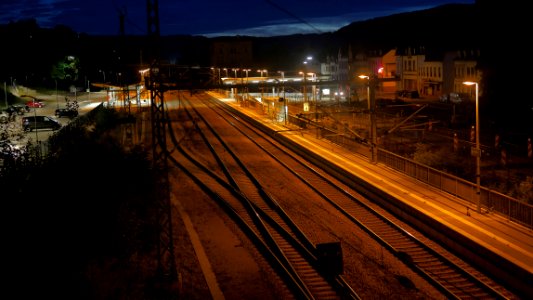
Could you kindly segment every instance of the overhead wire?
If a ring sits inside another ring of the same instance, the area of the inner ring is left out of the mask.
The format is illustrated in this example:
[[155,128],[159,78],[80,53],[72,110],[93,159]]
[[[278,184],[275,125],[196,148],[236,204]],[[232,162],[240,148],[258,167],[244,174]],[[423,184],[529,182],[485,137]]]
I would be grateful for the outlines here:
[[[124,4],[120,9],[115,0],[112,0],[112,3],[115,9],[118,13],[120,18],[122,18],[130,25],[131,25],[141,33],[145,33],[146,31],[147,30],[143,29],[129,18],[126,11],[126,7]],[[121,34],[123,33],[121,32],[120,32]]]
[[323,32],[302,18],[298,16],[281,6],[269,0],[266,0],[264,1],[271,5],[277,9],[281,11],[300,22],[308,26],[314,30],[318,33],[322,33]]

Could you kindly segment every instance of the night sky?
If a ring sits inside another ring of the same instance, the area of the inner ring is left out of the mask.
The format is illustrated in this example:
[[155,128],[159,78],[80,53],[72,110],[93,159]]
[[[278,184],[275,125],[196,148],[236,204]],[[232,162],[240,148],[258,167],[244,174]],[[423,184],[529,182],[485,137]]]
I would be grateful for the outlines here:
[[[186,34],[191,35],[201,35],[209,37],[242,35],[259,36],[273,36],[300,33],[320,33],[334,31],[353,22],[400,13],[426,9],[448,3],[474,4],[475,0],[433,0],[429,1],[417,0],[390,1],[382,0],[291,0],[287,1],[277,0],[270,1],[264,0],[158,0],[160,35]],[[147,0],[0,0],[0,24],[27,19],[36,19],[40,27],[49,28],[64,24],[77,32],[93,35],[120,35],[120,15],[124,16],[125,35],[142,35],[147,33]]]

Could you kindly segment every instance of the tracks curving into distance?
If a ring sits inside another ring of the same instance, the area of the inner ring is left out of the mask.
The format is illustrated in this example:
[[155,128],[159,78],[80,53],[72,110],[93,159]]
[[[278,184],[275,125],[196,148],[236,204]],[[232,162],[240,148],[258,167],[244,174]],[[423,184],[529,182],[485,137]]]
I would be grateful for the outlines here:
[[[191,177],[194,181],[210,194],[243,229],[275,270],[287,292],[297,298],[320,299],[359,299],[358,295],[350,286],[347,279],[337,270],[333,271],[320,260],[317,248],[309,236],[313,235],[315,241],[320,234],[300,224],[295,216],[303,212],[302,203],[312,205],[312,201],[321,201],[349,221],[349,225],[363,230],[449,298],[465,299],[474,298],[488,299],[511,298],[512,294],[450,253],[426,240],[421,234],[411,229],[367,199],[370,192],[354,190],[294,153],[266,133],[245,122],[223,103],[204,94],[184,98],[179,113],[182,136],[178,138],[173,127],[169,126],[171,144],[168,148],[175,148],[169,156],[172,162]],[[337,237],[334,226],[322,224],[316,226],[332,237]],[[289,192],[295,201],[282,201]]]

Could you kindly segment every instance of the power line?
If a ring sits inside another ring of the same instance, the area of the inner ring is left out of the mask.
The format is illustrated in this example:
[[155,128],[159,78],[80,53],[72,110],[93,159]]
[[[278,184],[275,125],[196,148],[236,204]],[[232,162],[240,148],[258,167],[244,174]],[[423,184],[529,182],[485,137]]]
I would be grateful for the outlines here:
[[112,2],[115,9],[118,12],[120,20],[120,27],[119,32],[121,35],[125,35],[125,32],[124,21],[131,25],[141,33],[146,33],[146,30],[141,28],[138,24],[131,20],[128,16],[126,7],[124,4],[121,8],[117,5],[116,1],[113,0]]
[[308,26],[314,30],[318,33],[323,33],[320,30],[305,20],[303,19],[291,12],[275,3],[273,1],[265,0],[266,2],[274,7],[279,10],[285,13],[291,17]]

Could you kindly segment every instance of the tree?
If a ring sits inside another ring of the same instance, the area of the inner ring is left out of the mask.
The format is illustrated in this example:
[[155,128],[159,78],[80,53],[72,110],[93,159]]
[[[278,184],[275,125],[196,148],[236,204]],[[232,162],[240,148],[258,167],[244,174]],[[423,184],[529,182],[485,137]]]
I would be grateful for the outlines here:
[[75,82],[78,80],[79,67],[79,63],[80,63],[78,58],[74,56],[66,56],[63,60],[59,61],[52,67],[51,74],[52,79],[57,80],[63,84],[67,84]]

